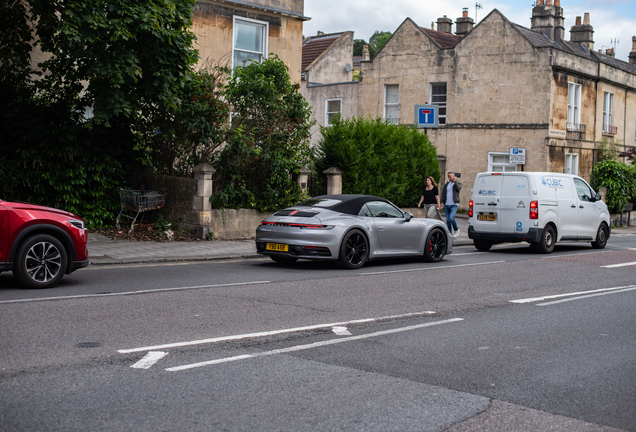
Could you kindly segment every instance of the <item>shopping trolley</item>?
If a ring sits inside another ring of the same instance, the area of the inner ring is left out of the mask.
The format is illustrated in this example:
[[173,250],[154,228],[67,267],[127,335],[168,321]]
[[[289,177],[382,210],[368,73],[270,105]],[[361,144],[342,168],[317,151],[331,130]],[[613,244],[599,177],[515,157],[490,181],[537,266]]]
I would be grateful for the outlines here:
[[136,190],[131,190],[120,188],[121,210],[116,220],[116,225],[117,229],[121,229],[120,223],[120,219],[124,217],[132,220],[130,227],[129,233],[133,231],[135,223],[140,214],[143,214],[139,224],[143,223],[144,212],[163,208],[165,204],[165,195],[158,191]]

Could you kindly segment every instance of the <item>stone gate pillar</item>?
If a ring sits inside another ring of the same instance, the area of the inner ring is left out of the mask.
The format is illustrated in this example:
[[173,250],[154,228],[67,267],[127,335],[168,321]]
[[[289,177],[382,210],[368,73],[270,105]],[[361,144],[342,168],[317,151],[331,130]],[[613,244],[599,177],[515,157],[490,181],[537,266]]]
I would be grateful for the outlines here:
[[327,194],[331,195],[342,194],[342,176],[343,172],[340,168],[332,167],[322,172],[327,176]]
[[212,194],[212,177],[216,170],[210,165],[206,163],[201,163],[193,168],[194,179],[197,181],[197,190],[196,194],[193,198],[193,209],[197,214],[198,225],[194,227],[192,231],[195,236],[204,240],[210,231],[210,216],[211,208],[210,197]]
[[307,191],[309,175],[311,174],[311,171],[307,166],[300,168],[298,180],[298,184],[303,191]]

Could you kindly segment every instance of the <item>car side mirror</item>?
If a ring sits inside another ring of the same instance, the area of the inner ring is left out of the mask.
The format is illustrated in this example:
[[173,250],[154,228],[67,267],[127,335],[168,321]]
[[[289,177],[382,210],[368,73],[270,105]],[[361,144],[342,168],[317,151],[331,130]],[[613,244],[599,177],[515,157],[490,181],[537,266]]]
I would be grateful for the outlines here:
[[410,212],[406,212],[404,213],[404,217],[407,223],[408,222],[413,218],[413,216]]
[[595,197],[595,201],[601,201],[602,199],[601,193],[599,192],[597,192]]

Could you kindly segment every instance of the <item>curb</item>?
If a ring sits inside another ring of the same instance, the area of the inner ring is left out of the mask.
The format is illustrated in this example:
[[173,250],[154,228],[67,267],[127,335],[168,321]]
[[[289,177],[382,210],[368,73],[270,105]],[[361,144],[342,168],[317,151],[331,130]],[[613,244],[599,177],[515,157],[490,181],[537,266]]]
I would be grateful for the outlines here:
[[234,255],[212,256],[192,256],[170,257],[142,258],[118,259],[89,259],[89,266],[125,265],[129,264],[152,263],[188,262],[197,261],[216,261],[236,259],[247,259],[262,258],[262,256],[257,254],[236,254]]

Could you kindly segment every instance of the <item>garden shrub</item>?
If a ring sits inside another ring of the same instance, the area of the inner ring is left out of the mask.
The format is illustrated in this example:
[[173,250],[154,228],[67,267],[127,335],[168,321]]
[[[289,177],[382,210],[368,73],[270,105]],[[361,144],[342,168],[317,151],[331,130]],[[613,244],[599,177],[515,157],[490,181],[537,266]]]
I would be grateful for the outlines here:
[[621,212],[626,204],[636,199],[636,166],[627,164],[611,159],[606,159],[596,163],[593,169],[591,177],[591,186],[596,189],[603,187],[607,188],[607,192],[605,197],[605,201],[610,212],[614,213]]
[[314,166],[319,176],[328,167],[337,167],[343,170],[343,193],[373,195],[389,199],[399,207],[415,207],[421,196],[426,177],[431,176],[438,181],[440,177],[436,151],[427,136],[413,127],[405,125],[396,125],[377,119],[359,118],[348,119],[336,118],[330,126],[322,129],[322,137],[318,144],[318,158]]

